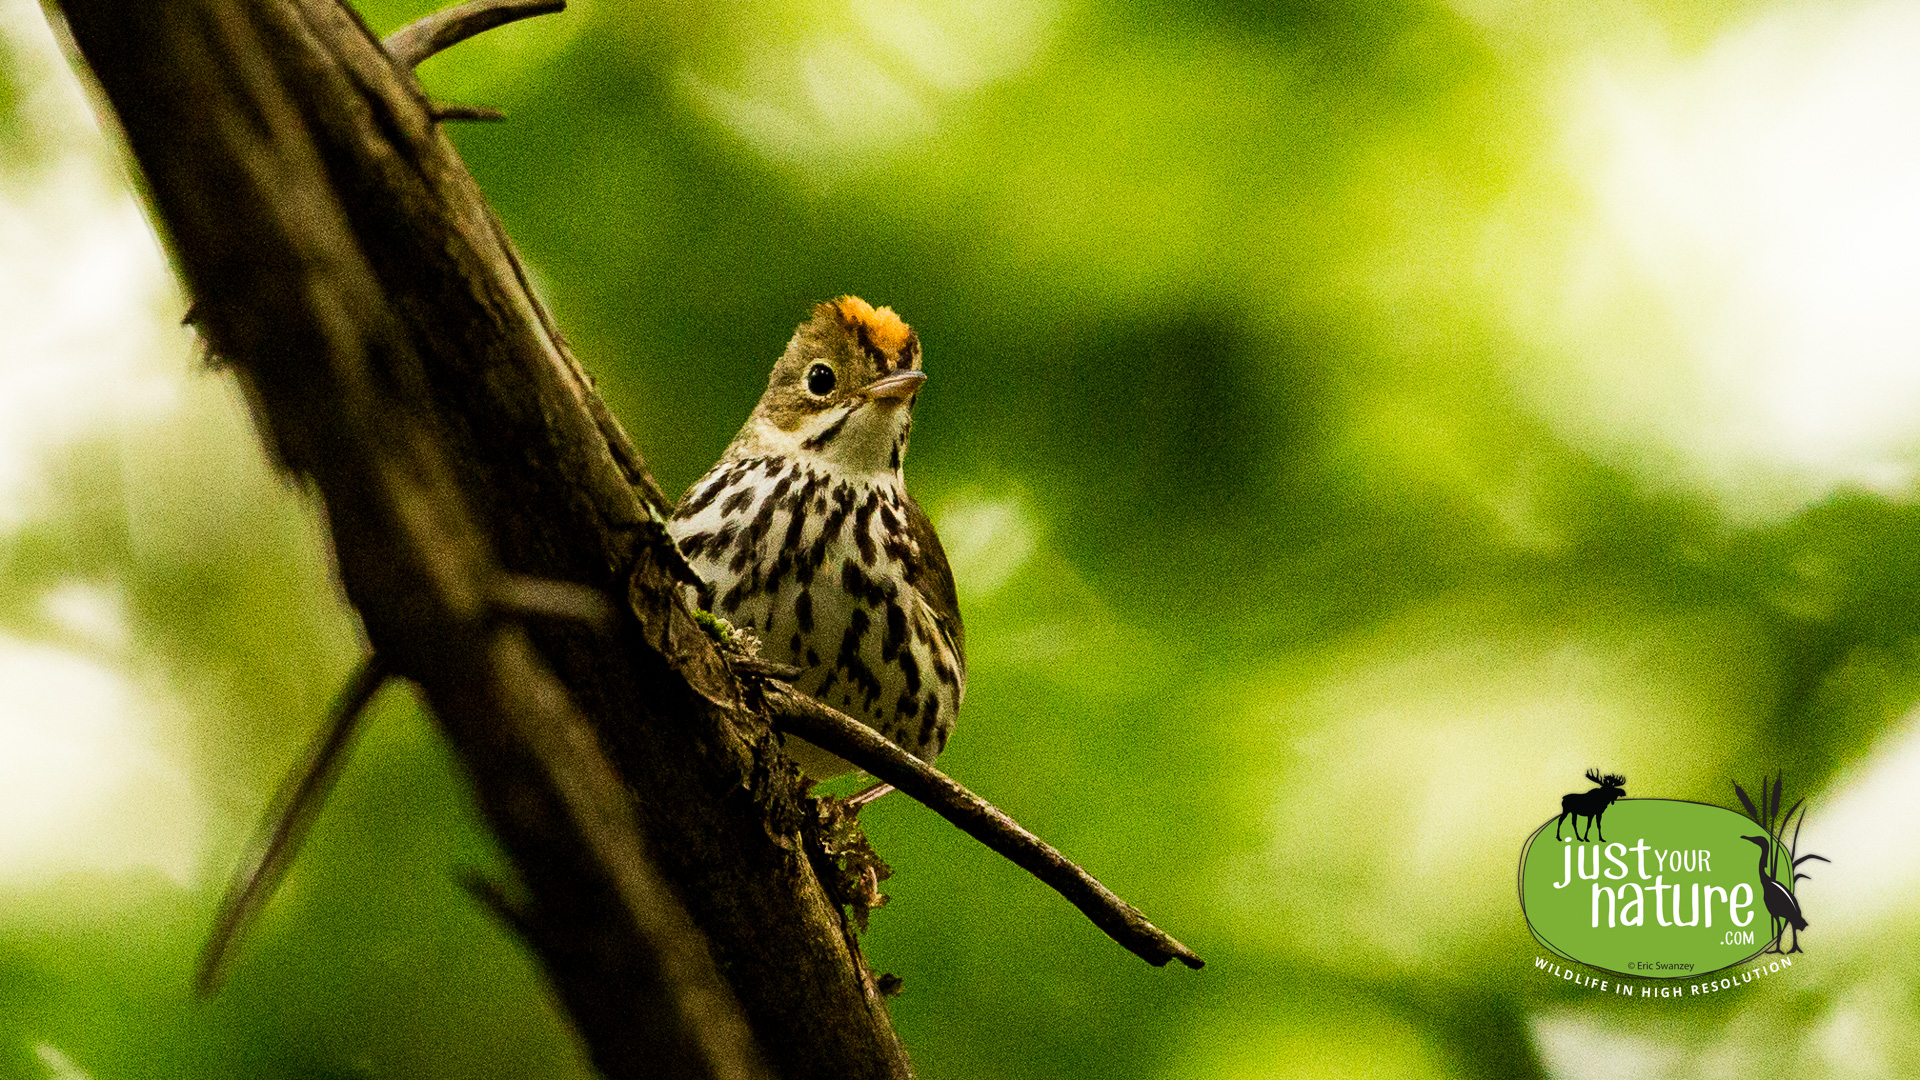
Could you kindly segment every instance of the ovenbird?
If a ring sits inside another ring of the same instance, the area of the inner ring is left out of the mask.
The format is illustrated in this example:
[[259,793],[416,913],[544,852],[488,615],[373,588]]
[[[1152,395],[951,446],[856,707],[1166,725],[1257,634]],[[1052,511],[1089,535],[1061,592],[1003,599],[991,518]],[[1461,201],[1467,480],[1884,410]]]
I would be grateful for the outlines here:
[[[964,632],[950,567],[929,518],[906,492],[902,474],[916,394],[924,382],[917,334],[893,312],[848,295],[816,306],[773,368],[766,392],[719,462],[683,496],[668,530],[701,582],[689,601],[761,637],[761,657],[802,668],[794,688],[859,720],[929,763],[944,749],[965,692]],[[849,771],[846,762],[796,738],[787,749],[815,781]]]

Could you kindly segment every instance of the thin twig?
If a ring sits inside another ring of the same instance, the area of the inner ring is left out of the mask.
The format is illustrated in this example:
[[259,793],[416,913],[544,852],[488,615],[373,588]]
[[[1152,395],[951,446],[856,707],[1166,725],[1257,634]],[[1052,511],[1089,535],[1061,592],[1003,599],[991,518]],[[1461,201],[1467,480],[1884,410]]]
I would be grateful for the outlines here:
[[382,45],[393,59],[409,68],[416,67],[427,58],[484,31],[527,18],[564,10],[564,0],[469,0],[469,2],[435,12],[411,23],[383,39]]
[[498,109],[488,107],[436,102],[429,105],[429,113],[435,121],[482,121],[487,122],[502,121],[506,119],[506,114]]
[[776,728],[802,737],[901,790],[1060,893],[1117,942],[1158,967],[1175,958],[1190,968],[1200,969],[1204,962],[1184,945],[1152,924],[1146,917],[1056,850],[979,796],[885,739],[872,729],[783,685],[766,683],[763,695]]
[[525,940],[532,941],[535,931],[533,920],[523,902],[510,898],[503,887],[478,870],[468,870],[458,877],[459,884],[504,926]]
[[847,798],[846,802],[849,809],[856,812],[860,809],[878,800],[896,789],[894,785],[884,782],[880,782]]
[[346,752],[372,699],[391,674],[377,653],[362,661],[342,689],[302,768],[290,774],[273,809],[263,820],[248,857],[240,862],[203,951],[196,979],[196,991],[204,996],[218,990],[234,945],[258,915],[288,870],[339,772]]
[[612,604],[603,593],[590,587],[571,582],[520,574],[502,574],[491,585],[488,598],[501,615],[523,618],[541,618],[582,623],[594,630],[605,630],[613,623],[615,612]]
[[[302,768],[290,774],[275,808],[264,818],[252,852],[240,863],[205,947],[195,985],[199,993],[210,994],[218,989],[234,947],[284,879],[340,771],[347,749],[372,698],[391,673],[377,655],[364,660],[344,686],[325,726],[320,731]],[[596,590],[573,583],[517,574],[501,574],[495,579],[489,599],[504,616],[540,617],[583,622],[599,630],[612,622],[612,605]]]

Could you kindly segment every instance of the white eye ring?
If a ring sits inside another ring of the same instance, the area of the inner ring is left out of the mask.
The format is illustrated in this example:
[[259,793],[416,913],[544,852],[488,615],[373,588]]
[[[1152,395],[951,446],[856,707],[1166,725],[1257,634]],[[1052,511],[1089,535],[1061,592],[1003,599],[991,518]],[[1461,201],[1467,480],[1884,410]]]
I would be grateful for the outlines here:
[[837,378],[832,368],[824,363],[815,363],[808,370],[805,381],[808,392],[818,397],[824,397],[832,392],[837,382]]

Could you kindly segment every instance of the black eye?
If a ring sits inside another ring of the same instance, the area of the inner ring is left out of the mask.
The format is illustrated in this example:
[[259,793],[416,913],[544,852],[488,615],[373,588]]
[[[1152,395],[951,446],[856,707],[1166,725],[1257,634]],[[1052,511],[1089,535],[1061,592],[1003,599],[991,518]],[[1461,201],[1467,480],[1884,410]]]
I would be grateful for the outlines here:
[[816,363],[807,371],[806,382],[808,390],[816,396],[825,396],[833,390],[836,384],[836,377],[832,368],[822,363]]

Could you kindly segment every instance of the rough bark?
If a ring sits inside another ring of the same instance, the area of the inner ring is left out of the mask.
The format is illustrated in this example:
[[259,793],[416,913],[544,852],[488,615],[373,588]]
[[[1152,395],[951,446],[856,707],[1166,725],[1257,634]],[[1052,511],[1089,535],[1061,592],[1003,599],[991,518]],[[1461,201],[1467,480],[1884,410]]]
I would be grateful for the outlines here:
[[[323,501],[345,590],[382,661],[421,688],[518,870],[526,896],[511,907],[605,1075],[753,1076],[890,1077],[911,1074],[885,1010],[803,848],[800,791],[768,725],[744,709],[730,672],[680,600],[661,520],[667,504],[530,289],[497,221],[437,125],[419,85],[336,0],[51,0],[121,127],[206,338],[247,387],[266,443]],[[605,632],[569,621],[529,619],[496,599],[506,573],[586,585],[622,602],[622,618]]]

